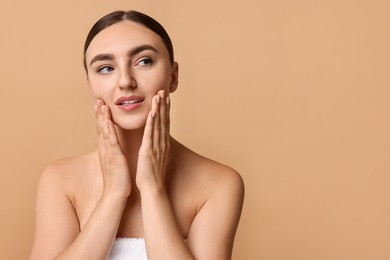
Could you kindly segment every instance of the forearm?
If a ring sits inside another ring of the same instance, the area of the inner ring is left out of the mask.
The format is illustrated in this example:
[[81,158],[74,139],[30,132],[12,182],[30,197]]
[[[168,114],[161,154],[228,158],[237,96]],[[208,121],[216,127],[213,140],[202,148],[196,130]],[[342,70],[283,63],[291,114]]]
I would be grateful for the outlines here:
[[190,259],[194,259],[194,258],[189,250],[178,226],[167,194],[165,190],[151,189],[147,191],[141,192],[141,198],[143,217],[144,233],[148,257],[150,260],[159,259],[159,260],[168,259],[172,260],[177,259],[181,260]]
[[54,259],[59,260],[64,259],[68,260],[93,259],[107,259],[113,244],[121,220],[122,214],[126,204],[126,198],[121,196],[113,195],[102,196],[84,227],[77,237],[69,247]]

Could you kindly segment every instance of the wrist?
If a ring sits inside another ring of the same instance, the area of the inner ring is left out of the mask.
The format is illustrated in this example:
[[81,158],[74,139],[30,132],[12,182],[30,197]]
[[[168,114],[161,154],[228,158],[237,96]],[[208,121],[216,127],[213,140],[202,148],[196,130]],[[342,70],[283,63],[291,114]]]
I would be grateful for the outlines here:
[[149,196],[154,196],[161,197],[165,195],[166,195],[166,189],[164,185],[160,185],[148,183],[143,183],[143,185],[139,185],[138,188],[142,197]]
[[117,191],[104,191],[102,194],[101,198],[102,200],[106,200],[115,202],[115,201],[119,202],[123,202],[126,203],[128,198],[130,194],[128,193],[121,192]]

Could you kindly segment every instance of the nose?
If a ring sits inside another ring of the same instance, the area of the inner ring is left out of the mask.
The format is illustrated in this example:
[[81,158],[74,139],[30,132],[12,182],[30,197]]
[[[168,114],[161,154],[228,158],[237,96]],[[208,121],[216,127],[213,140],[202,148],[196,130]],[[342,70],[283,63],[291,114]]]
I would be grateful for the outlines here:
[[121,70],[120,74],[119,83],[119,88],[122,89],[126,90],[127,89],[135,89],[137,86],[136,82],[130,70],[128,69],[124,69],[126,70]]

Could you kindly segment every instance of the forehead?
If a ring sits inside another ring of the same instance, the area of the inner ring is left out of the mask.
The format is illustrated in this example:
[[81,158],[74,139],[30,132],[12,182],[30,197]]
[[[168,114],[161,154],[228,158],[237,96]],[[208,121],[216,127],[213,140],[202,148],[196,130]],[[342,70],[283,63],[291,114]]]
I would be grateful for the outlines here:
[[151,30],[144,26],[140,24],[130,21],[121,21],[106,28],[97,34],[91,42],[86,52],[86,59],[89,60],[94,56],[98,54],[105,53],[114,53],[122,51],[127,51],[132,48],[141,45],[147,44],[152,46],[163,53],[167,53],[167,51],[160,36]]

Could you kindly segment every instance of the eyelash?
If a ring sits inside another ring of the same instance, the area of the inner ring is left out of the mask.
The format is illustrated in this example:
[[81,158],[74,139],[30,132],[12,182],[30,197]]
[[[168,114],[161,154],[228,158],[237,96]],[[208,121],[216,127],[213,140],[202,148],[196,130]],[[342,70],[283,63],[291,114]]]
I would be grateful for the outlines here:
[[[137,65],[143,66],[144,67],[151,66],[153,64],[153,60],[150,58],[145,58],[141,59],[138,63],[137,61]],[[147,64],[141,65],[143,64],[140,64],[144,62],[148,62],[148,64]]]
[[[150,58],[144,58],[142,59],[136,63],[136,66],[147,67],[152,65],[153,64],[153,60]],[[115,69],[111,66],[106,65],[99,68],[98,68],[97,72],[103,74],[107,74],[113,71]],[[106,69],[107,69],[111,70],[109,71],[104,72],[102,71]],[[148,63],[146,64],[142,64],[146,62]]]
[[[110,66],[106,66],[108,65],[100,67],[97,71],[100,73],[106,74],[114,70],[114,68]],[[105,69],[110,69],[110,71],[108,72],[103,72],[101,71]]]

